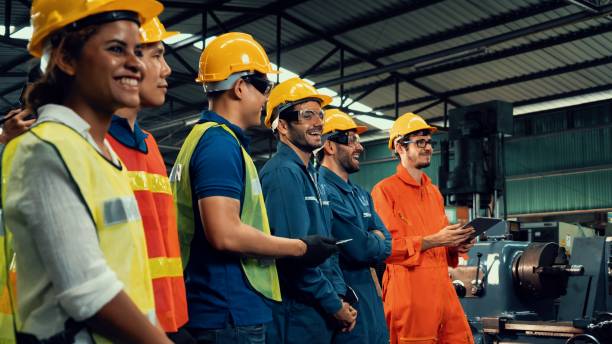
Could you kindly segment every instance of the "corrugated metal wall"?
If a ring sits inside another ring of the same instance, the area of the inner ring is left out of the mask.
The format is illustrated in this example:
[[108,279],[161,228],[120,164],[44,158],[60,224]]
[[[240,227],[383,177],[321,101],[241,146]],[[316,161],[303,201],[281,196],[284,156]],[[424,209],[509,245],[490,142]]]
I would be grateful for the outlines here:
[[[608,101],[559,110],[552,112],[515,117],[515,136],[507,140],[505,155],[507,179],[508,214],[518,214],[608,208],[612,208],[612,101]],[[399,160],[392,160],[385,142],[379,141],[366,145],[367,151],[360,172],[350,177],[353,181],[369,189],[382,179],[394,173]],[[438,169],[440,162],[440,154],[434,153],[431,166],[425,170],[436,184],[438,181]],[[437,139],[444,138],[440,134]]]

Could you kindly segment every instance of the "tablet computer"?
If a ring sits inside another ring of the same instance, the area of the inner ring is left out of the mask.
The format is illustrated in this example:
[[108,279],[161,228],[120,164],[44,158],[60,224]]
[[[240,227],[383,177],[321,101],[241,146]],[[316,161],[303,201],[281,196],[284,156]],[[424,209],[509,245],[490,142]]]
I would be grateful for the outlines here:
[[499,223],[503,221],[502,219],[490,218],[479,217],[474,219],[461,228],[473,227],[475,231],[470,237],[470,239],[476,238]]

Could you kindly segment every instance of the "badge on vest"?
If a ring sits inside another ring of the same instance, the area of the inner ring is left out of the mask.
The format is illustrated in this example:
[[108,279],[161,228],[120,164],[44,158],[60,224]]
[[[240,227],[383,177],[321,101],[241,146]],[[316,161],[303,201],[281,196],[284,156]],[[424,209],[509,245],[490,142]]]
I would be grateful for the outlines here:
[[362,213],[362,215],[364,218],[368,218],[372,217],[371,213],[367,212],[363,212],[365,213]]
[[169,181],[172,182],[180,182],[181,178],[182,166],[182,164],[178,163],[176,163],[173,167],[170,173],[169,177]]
[[256,196],[262,193],[262,190],[260,182],[258,178],[252,178],[251,181],[251,190],[252,194]]
[[106,226],[110,226],[122,223],[134,221],[141,219],[136,200],[133,196],[127,196],[125,197],[115,198],[104,201],[103,210],[104,208],[104,223]]

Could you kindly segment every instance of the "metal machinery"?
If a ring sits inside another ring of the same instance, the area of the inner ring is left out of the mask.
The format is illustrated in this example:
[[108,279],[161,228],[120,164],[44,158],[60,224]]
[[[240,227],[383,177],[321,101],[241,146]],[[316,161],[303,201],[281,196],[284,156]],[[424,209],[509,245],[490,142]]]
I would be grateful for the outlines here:
[[[505,191],[503,157],[504,136],[513,134],[513,123],[512,104],[500,101],[492,101],[484,103],[451,110],[449,115],[450,125],[448,135],[448,141],[443,141],[441,145],[441,163],[439,171],[439,184],[441,191],[447,198],[448,204],[458,206],[466,206],[472,209],[472,218],[479,215],[479,210],[483,208],[489,209],[494,208],[498,210],[494,217],[499,217],[500,201]],[[451,152],[454,158],[451,162]]]
[[[482,238],[470,252],[469,259],[457,268],[448,270],[474,333],[477,343],[527,343],[531,344],[574,343],[612,343],[612,297],[612,237],[593,237],[593,232],[583,230],[577,226],[556,222],[541,223],[504,223],[489,230],[488,238]],[[504,137],[512,133],[512,106],[499,100],[452,110],[450,114],[449,141],[443,142],[441,151],[440,186],[452,213],[459,218],[459,209],[469,207],[469,219],[484,215],[500,217],[501,200],[505,194],[504,180],[503,151]]]
[[574,239],[574,254],[568,259],[564,248],[553,242],[529,242],[505,240],[478,242],[471,251],[467,264],[449,270],[450,275],[473,330],[478,343],[612,343],[612,314],[607,312],[612,309],[612,238],[594,237]]

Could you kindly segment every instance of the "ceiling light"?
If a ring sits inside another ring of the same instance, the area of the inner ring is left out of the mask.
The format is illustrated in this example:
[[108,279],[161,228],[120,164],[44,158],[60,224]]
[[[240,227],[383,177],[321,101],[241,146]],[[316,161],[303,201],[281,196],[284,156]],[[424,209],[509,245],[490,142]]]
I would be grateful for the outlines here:
[[10,35],[10,37],[15,39],[30,40],[33,30],[31,26],[26,26],[15,32]]

